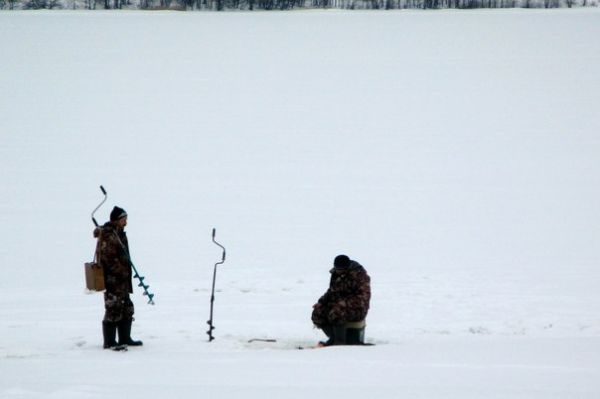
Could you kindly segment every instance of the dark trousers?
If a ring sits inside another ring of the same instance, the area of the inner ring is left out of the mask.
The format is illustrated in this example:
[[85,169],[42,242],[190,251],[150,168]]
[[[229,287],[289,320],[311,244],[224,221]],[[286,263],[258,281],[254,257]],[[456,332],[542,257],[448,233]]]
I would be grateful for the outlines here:
[[119,293],[105,292],[104,295],[105,309],[104,322],[115,323],[122,321],[132,320],[134,313],[134,306],[130,298],[128,293]]

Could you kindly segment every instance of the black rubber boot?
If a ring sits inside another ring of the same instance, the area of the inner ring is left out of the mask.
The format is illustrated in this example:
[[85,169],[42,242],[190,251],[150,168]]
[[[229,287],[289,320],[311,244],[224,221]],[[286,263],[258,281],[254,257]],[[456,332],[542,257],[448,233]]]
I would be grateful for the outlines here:
[[131,333],[132,320],[122,320],[118,325],[119,345],[136,346],[142,346],[144,342],[133,340],[130,335]]
[[346,339],[346,327],[343,325],[337,325],[333,327],[333,345],[345,345],[347,344]]
[[328,338],[328,340],[326,341],[321,341],[319,342],[319,346],[329,346],[334,344],[334,339],[333,335],[334,331],[332,327],[327,325],[325,326],[320,327],[325,334]]
[[364,327],[360,328],[348,328],[346,331],[346,344],[349,345],[364,345],[364,341],[365,329]]
[[103,321],[102,325],[103,337],[103,349],[112,349],[118,346],[116,339],[117,326],[116,323],[107,322]]

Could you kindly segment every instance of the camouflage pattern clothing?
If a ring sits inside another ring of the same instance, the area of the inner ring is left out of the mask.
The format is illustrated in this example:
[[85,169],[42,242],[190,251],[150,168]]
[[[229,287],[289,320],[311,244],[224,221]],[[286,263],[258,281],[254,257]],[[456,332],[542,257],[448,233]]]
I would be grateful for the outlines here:
[[98,238],[98,242],[96,255],[97,261],[103,268],[106,291],[104,292],[105,310],[104,322],[119,322],[123,320],[133,320],[134,306],[128,295],[133,292],[132,281],[132,271],[129,254],[128,240],[124,230],[112,222],[108,222],[94,231],[94,236]]
[[346,268],[334,268],[330,271],[331,275],[330,285],[328,290],[318,301],[314,306],[312,316],[312,320],[315,325],[320,328],[342,324],[348,322],[363,321],[366,317],[369,309],[371,293],[370,284],[370,278],[364,268],[358,262],[351,260],[350,265]]

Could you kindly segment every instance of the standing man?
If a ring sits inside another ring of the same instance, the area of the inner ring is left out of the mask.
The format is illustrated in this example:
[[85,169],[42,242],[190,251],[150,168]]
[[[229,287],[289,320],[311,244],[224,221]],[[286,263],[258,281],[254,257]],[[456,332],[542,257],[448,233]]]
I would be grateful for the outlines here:
[[363,266],[345,255],[339,255],[334,260],[334,267],[330,270],[331,276],[329,288],[313,307],[312,318],[313,323],[325,333],[329,339],[323,345],[345,344],[345,334],[338,333],[347,323],[364,321],[369,310],[371,294],[370,278]]
[[[128,294],[133,293],[132,282],[132,270],[127,237],[124,229],[127,224],[127,214],[124,209],[115,206],[110,214],[110,221],[94,230],[94,236],[98,238],[96,253],[98,263],[102,266],[103,270],[106,290],[104,294],[105,312],[102,325],[103,329],[104,349],[122,349],[125,345],[132,346],[141,346],[143,342],[133,340],[130,335],[134,312],[134,306]],[[118,343],[115,339],[118,330]]]

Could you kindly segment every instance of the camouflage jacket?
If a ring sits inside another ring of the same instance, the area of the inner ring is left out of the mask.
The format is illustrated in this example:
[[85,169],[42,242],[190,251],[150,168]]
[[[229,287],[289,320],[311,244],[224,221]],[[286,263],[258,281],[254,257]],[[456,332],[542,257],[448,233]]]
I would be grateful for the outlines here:
[[345,269],[340,269],[334,268],[330,271],[331,275],[329,288],[325,294],[318,300],[319,304],[330,306],[341,304],[344,308],[351,309],[353,314],[358,315],[354,321],[363,320],[366,316],[369,310],[371,294],[370,282],[370,278],[363,266],[355,261],[351,261],[350,266]]
[[108,222],[101,227],[94,229],[94,235],[98,240],[96,251],[96,258],[99,265],[103,268],[106,291],[110,293],[121,294],[132,293],[132,271],[129,254],[129,250],[127,237],[124,231],[111,222]]

